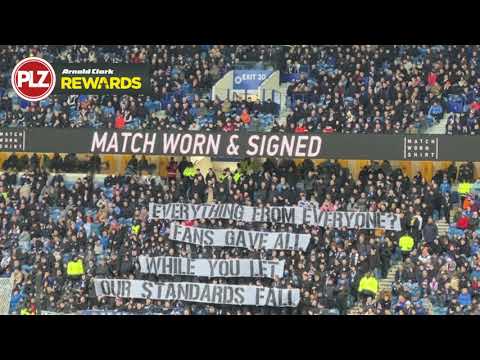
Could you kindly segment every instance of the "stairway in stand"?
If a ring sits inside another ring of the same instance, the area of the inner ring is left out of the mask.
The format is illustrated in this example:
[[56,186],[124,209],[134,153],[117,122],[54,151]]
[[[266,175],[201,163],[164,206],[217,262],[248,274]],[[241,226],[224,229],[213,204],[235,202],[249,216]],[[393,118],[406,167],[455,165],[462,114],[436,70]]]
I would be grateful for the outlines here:
[[438,230],[438,235],[440,236],[447,235],[448,231],[449,225],[445,220],[437,220],[436,222]]
[[[401,264],[402,263],[396,263],[391,266],[389,270],[386,278],[382,279],[379,280],[379,294],[387,292],[391,292],[391,287],[393,283],[395,280],[395,274]],[[362,311],[362,307],[360,302],[358,302],[352,306],[347,312],[347,315],[361,315]]]
[[[402,263],[397,263],[392,265],[388,272],[387,277],[384,279],[379,280],[379,294],[386,292],[390,292],[392,284],[395,280],[395,274],[401,264]],[[438,235],[440,236],[447,235],[448,231],[449,224],[444,220],[437,220],[436,222],[438,229]],[[347,315],[360,315],[362,311],[362,306],[358,303],[357,303],[347,311]]]

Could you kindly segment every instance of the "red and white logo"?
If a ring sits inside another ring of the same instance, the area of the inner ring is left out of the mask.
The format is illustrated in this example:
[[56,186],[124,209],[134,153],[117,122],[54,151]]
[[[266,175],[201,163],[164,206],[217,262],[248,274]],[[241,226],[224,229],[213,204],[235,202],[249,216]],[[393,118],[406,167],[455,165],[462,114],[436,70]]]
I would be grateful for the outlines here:
[[55,86],[56,78],[53,67],[44,59],[36,57],[30,57],[20,61],[13,70],[11,78],[11,84],[18,96],[27,101],[39,101],[44,99],[51,94]]

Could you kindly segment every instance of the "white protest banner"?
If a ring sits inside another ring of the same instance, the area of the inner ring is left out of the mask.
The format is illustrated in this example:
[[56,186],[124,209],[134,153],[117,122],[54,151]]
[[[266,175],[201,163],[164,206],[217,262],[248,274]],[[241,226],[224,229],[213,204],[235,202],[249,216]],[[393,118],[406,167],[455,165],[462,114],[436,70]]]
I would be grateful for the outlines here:
[[183,226],[176,223],[172,222],[170,226],[169,239],[177,241],[201,246],[224,247],[233,247],[246,248],[250,250],[257,250],[261,249],[272,250],[286,250],[305,251],[309,244],[311,236],[308,234],[302,234],[282,232],[271,232],[251,231],[236,229],[208,229],[204,228]]
[[250,259],[193,259],[182,257],[177,257],[163,256],[155,257],[139,256],[140,267],[142,273],[161,275],[181,275],[201,277],[254,277],[265,278],[283,277],[285,262],[281,261]]
[[374,212],[353,212],[331,211],[322,211],[318,208],[312,207],[253,207],[236,204],[197,204],[177,203],[161,204],[149,203],[149,217],[155,219],[178,220],[211,219],[229,219],[237,221],[250,222],[266,222],[292,224],[304,224],[320,226],[324,227],[331,226],[337,229],[344,227],[350,228],[371,229],[382,228],[388,230],[401,230],[399,214]]
[[247,305],[281,307],[296,307],[300,299],[300,293],[299,289],[287,289],[237,285],[221,284],[192,283],[186,282],[173,282],[155,283],[150,281],[117,279],[94,279],[95,290],[97,296],[160,300],[176,300],[192,302],[232,305]]

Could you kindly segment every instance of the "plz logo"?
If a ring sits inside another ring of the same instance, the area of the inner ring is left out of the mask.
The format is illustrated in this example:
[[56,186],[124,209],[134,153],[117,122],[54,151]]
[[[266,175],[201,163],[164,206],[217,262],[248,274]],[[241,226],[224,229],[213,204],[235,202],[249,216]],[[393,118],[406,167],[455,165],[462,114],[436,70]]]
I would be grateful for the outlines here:
[[27,101],[40,101],[48,97],[54,89],[56,80],[55,72],[53,68],[46,60],[35,57],[31,57],[22,60],[17,64],[13,70],[11,78],[12,87],[18,96]]

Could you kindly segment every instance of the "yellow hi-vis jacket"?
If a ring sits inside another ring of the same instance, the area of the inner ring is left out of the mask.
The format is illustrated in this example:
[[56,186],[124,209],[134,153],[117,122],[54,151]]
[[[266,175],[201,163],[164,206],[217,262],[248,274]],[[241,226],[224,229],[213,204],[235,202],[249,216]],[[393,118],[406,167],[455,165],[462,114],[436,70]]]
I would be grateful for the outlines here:
[[131,233],[134,234],[138,235],[140,231],[141,226],[137,224],[138,225],[132,225],[131,229]]
[[376,278],[374,276],[368,277],[365,275],[360,281],[358,292],[366,291],[370,291],[376,295],[378,292],[378,282]]
[[410,235],[406,234],[399,238],[399,246],[402,252],[408,252],[412,250],[414,245],[414,239]]
[[193,166],[191,167],[186,167],[183,172],[183,174],[185,177],[189,177],[191,178],[195,177],[196,173],[196,171],[194,167]]
[[83,261],[80,259],[76,260],[78,261],[69,261],[67,267],[67,275],[72,276],[76,276],[83,275],[84,273]]
[[237,183],[239,182],[242,175],[243,174],[239,171],[237,171],[233,176],[234,181]]
[[459,183],[458,188],[458,193],[461,195],[469,194],[472,187],[472,184],[467,182],[461,182],[463,183]]
[[20,315],[34,315],[28,310],[30,309],[24,308],[22,308],[20,312]]

